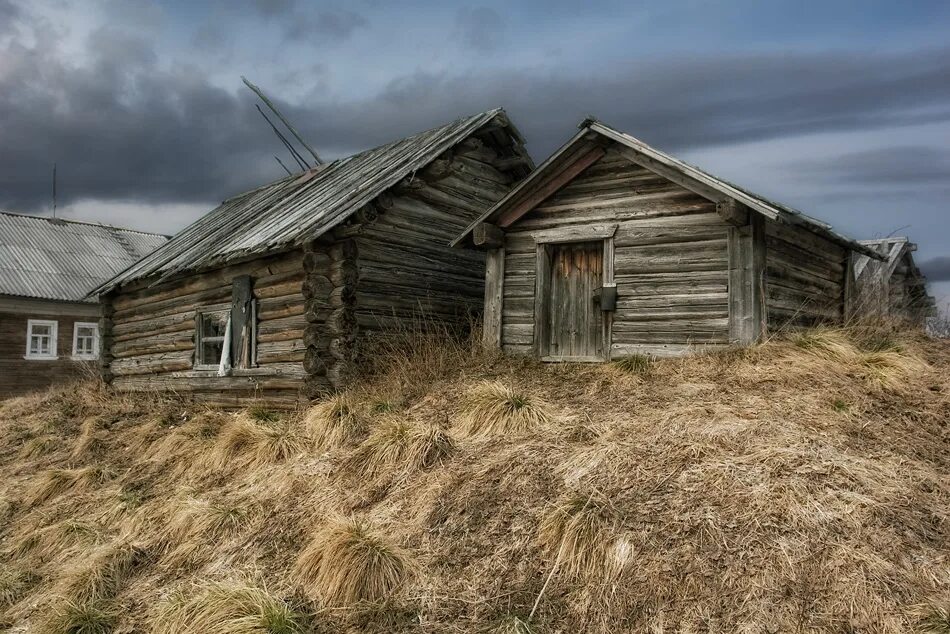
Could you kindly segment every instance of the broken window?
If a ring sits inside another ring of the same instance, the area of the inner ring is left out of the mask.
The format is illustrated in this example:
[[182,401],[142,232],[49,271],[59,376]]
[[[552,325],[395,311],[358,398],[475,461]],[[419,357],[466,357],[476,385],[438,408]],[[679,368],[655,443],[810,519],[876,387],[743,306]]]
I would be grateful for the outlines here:
[[199,310],[197,317],[197,340],[195,365],[216,368],[221,364],[222,357],[226,345],[229,345],[226,339],[230,310],[203,311]]

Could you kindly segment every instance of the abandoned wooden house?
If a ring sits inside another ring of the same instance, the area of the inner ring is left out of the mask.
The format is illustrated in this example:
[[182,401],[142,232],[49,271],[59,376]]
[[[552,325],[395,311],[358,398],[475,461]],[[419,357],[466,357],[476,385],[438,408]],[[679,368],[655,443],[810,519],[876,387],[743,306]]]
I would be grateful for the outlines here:
[[893,318],[921,327],[935,313],[936,307],[935,299],[927,292],[925,277],[917,267],[912,254],[916,249],[916,244],[912,243],[905,236],[881,239],[861,241],[864,245],[877,251],[886,258],[882,261],[873,259],[865,255],[856,255],[854,262],[855,296],[854,300],[855,310],[863,315]]
[[768,330],[842,320],[848,315],[853,252],[877,259],[878,251],[837,234],[830,226],[715,177],[590,118],[582,123],[579,132],[453,241],[453,246],[473,246],[487,253],[484,326],[485,341],[510,353],[533,355],[545,360],[602,361],[638,354],[671,356],[699,348],[754,343]]
[[413,327],[414,319],[457,324],[482,311],[484,254],[449,248],[450,239],[501,198],[533,168],[520,136],[501,109],[489,111],[291,176],[227,200],[149,256],[97,289],[104,305],[102,371],[117,389],[169,389],[192,394],[196,400],[226,406],[240,406],[257,397],[274,407],[290,406],[345,384],[353,375],[359,355],[372,338]]
[[96,370],[95,361],[99,355],[98,333],[99,307],[96,301],[84,298],[88,292],[165,242],[167,237],[96,224],[0,212],[0,365],[0,399],[41,389],[82,372],[84,367]]

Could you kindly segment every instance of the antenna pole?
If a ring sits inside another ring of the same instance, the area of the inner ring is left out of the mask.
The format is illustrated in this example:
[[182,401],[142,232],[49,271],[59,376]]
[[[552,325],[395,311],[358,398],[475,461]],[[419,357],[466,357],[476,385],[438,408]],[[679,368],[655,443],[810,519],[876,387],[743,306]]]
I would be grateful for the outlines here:
[[274,158],[286,172],[287,172],[288,176],[292,176],[293,174],[279,158],[280,157],[274,156]]
[[317,165],[323,164],[323,162],[315,151],[300,135],[296,130],[259,88],[248,80],[244,76],[240,76],[245,85],[253,91],[283,123],[293,135],[309,152],[313,157]]
[[57,188],[56,190],[57,182],[57,166],[55,161],[53,166],[52,185],[52,217],[55,218],[57,210]]
[[279,139],[285,147],[291,154],[293,159],[297,162],[301,170],[310,169],[310,165],[306,161],[296,150],[265,114],[259,105],[255,104],[256,109],[270,126]]

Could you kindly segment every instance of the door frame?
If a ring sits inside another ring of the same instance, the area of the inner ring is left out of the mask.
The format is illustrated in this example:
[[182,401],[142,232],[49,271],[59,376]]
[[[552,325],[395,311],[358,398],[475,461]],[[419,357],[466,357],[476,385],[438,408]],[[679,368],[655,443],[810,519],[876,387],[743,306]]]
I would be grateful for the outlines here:
[[591,225],[564,227],[538,231],[530,233],[536,245],[536,273],[533,340],[534,355],[543,361],[550,362],[601,362],[610,361],[611,351],[613,311],[603,312],[602,337],[603,356],[562,358],[543,356],[543,343],[547,334],[547,325],[545,316],[549,308],[551,284],[552,246],[561,244],[602,241],[603,246],[602,277],[602,287],[616,286],[614,278],[614,238],[618,224],[596,224]]

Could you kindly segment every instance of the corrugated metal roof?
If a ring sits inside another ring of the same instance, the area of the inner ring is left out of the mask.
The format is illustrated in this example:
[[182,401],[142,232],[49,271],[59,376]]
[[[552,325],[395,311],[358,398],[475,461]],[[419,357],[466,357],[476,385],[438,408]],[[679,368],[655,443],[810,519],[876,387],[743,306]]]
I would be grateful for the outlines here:
[[69,301],[95,301],[86,299],[88,292],[163,244],[169,239],[165,236],[134,231],[98,224],[0,212],[0,295]]
[[159,281],[183,272],[213,268],[231,261],[262,253],[291,247],[316,238],[337,225],[362,206],[409,174],[425,166],[445,151],[497,117],[508,123],[503,110],[499,108],[457,120],[447,125],[319,166],[302,174],[287,177],[225,201],[218,207],[179,233],[164,246],[97,289],[101,293],[142,278],[157,276]]
[[771,219],[804,226],[816,233],[858,252],[877,258],[881,257],[869,247],[836,232],[827,224],[790,207],[776,202],[713,175],[701,169],[654,148],[644,142],[592,118],[587,118],[579,125],[580,131],[543,163],[530,175],[513,188],[507,195],[481,217],[470,225],[459,237],[452,241],[453,246],[460,244],[476,225],[497,214],[517,200],[521,193],[572,148],[583,142],[586,135],[592,131],[632,149],[728,197],[736,200]]

